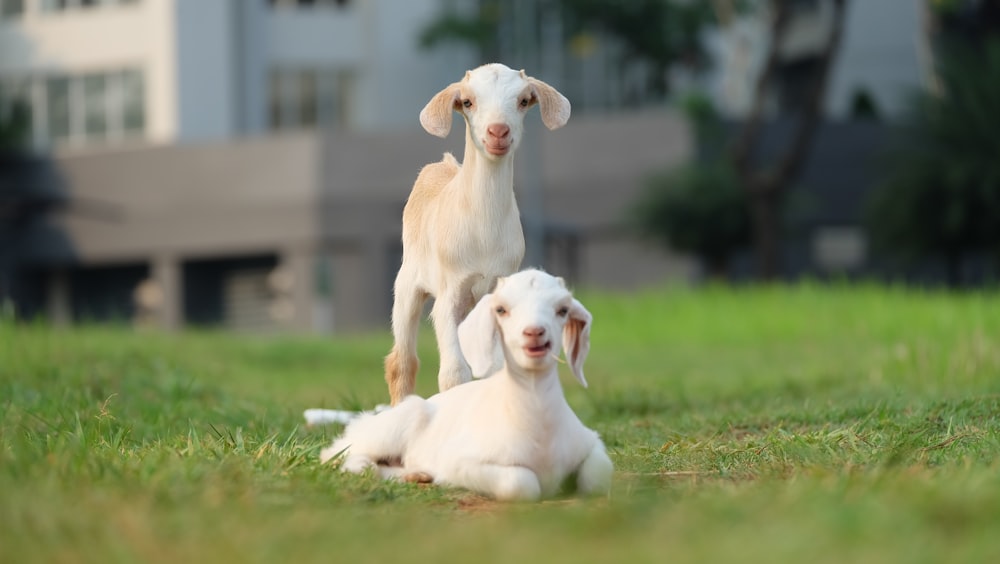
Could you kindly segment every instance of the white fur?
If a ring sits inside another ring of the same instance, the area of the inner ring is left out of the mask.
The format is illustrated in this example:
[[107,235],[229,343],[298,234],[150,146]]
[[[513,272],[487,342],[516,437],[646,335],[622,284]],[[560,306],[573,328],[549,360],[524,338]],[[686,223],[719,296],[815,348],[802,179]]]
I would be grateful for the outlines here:
[[438,381],[441,392],[471,379],[472,372],[464,359],[456,336],[457,326],[481,296],[491,289],[497,277],[517,271],[524,254],[524,240],[513,189],[513,156],[524,132],[523,119],[527,110],[538,103],[544,123],[552,130],[565,124],[570,114],[570,103],[550,85],[500,64],[489,64],[467,72],[464,78],[436,94],[419,115],[422,126],[432,134],[443,137],[450,131],[453,112],[459,112],[466,121],[465,157],[461,165],[447,152],[441,162],[426,165],[417,178],[403,213],[403,260],[395,282],[392,318],[394,345],[385,362],[385,375],[393,405],[413,392],[419,363],[416,353],[417,332],[423,305],[429,297],[435,298],[432,316],[441,360]]
[[489,378],[470,382],[425,399],[413,395],[380,414],[366,414],[348,425],[343,435],[320,454],[324,463],[342,454],[342,471],[359,472],[372,468],[388,479],[427,474],[435,483],[466,488],[503,500],[533,500],[556,493],[567,478],[575,473],[577,490],[584,493],[607,493],[613,466],[597,433],[583,425],[564,399],[556,364],[563,336],[566,357],[576,377],[584,383],[582,368],[587,354],[592,319],[588,311],[566,290],[562,280],[537,270],[526,270],[498,281],[496,291],[483,297],[458,330],[461,344],[474,364],[486,361],[475,350],[488,351],[496,338],[501,340],[505,361],[504,368]]

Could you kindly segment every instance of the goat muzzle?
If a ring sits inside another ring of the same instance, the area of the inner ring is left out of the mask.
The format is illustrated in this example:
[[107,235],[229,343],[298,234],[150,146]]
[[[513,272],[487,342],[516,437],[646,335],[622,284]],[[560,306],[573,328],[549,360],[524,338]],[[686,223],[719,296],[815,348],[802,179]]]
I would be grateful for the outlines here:
[[526,344],[523,348],[526,355],[530,358],[543,358],[550,355],[552,347],[551,341],[546,340],[539,342]]

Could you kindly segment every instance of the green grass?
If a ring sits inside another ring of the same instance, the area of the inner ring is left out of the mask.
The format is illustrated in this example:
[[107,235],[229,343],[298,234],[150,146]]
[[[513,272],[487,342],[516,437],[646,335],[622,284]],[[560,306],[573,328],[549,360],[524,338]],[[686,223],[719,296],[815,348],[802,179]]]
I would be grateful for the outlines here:
[[[304,429],[300,412],[307,407],[367,407],[386,399],[380,360],[390,345],[387,334],[345,338],[254,337],[205,332],[168,335],[98,327],[70,330],[0,322],[0,562],[291,562],[295,561],[546,562],[1000,562],[1000,295],[993,292],[957,295],[897,289],[806,284],[793,287],[683,290],[675,288],[631,296],[581,295],[595,317],[586,391],[564,379],[569,400],[583,420],[603,435],[617,468],[610,498],[501,505],[464,492],[345,476],[319,466],[316,457],[338,429]],[[428,331],[422,339],[420,393],[434,391],[437,355]]]

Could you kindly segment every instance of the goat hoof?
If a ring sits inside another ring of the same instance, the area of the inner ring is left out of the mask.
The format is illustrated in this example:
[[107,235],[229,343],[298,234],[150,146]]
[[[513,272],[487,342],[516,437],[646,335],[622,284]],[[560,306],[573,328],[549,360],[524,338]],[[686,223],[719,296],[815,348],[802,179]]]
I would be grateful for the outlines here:
[[406,474],[402,477],[402,481],[408,483],[424,484],[428,484],[433,483],[433,477],[429,474],[425,472],[414,472]]

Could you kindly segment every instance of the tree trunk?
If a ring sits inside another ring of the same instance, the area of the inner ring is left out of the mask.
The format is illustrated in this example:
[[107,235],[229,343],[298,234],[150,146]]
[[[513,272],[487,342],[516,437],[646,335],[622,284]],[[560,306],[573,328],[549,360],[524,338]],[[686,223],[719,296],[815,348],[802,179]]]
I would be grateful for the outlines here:
[[780,228],[781,223],[780,214],[780,207],[773,192],[751,194],[749,201],[754,247],[755,269],[761,279],[767,281],[772,281],[779,276],[781,267]]
[[702,258],[708,280],[714,282],[726,282],[728,279],[728,257],[710,256],[706,256]]
[[847,0],[832,0],[834,7],[833,25],[827,42],[819,56],[819,68],[793,132],[791,141],[777,159],[764,166],[755,166],[754,156],[761,142],[760,131],[768,86],[777,73],[781,61],[780,48],[792,16],[790,1],[776,0],[771,4],[774,10],[771,25],[771,45],[754,91],[754,98],[750,113],[729,149],[729,158],[746,192],[752,217],[757,274],[763,279],[772,280],[780,273],[780,259],[781,201],[790,184],[795,177],[809,152],[815,132],[822,115],[822,105],[833,60],[842,40]]
[[953,250],[945,252],[946,281],[948,286],[953,289],[957,289],[961,288],[963,283],[962,268],[962,252],[959,250]]

